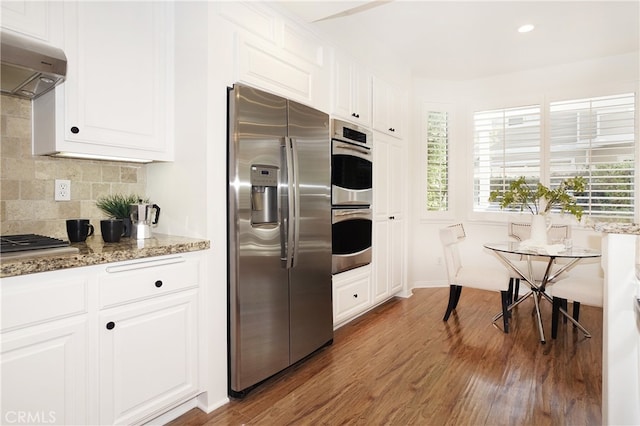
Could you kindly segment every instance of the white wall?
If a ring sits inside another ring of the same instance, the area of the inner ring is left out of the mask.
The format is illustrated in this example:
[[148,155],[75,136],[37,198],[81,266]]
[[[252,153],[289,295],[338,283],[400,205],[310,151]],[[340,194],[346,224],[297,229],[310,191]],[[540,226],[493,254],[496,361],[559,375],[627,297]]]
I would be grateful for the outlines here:
[[[461,221],[465,224],[468,236],[462,255],[465,262],[476,265],[496,262],[494,256],[482,248],[482,242],[507,240],[506,216],[496,219],[472,215],[472,175],[473,171],[471,115],[474,109],[523,105],[529,102],[542,102],[564,98],[596,96],[625,91],[634,91],[638,93],[640,74],[639,53],[635,53],[510,74],[478,80],[458,82],[442,81],[414,80],[413,121],[410,144],[410,176],[418,177],[410,187],[410,210],[408,252],[408,279],[410,287],[446,285],[446,271],[440,263],[442,253],[437,230],[445,225]],[[450,146],[450,211],[445,214],[426,214],[422,209],[422,202],[425,151],[424,151],[420,112],[424,103],[440,103],[452,105],[453,112]],[[600,248],[600,234],[579,226],[574,221],[573,234],[574,244]],[[594,261],[584,273],[600,272],[599,263]],[[531,220],[528,215],[523,215],[523,221]]]
[[226,234],[226,83],[216,79],[218,69],[232,69],[232,59],[222,51],[232,44],[219,39],[209,30],[209,2],[176,2],[175,89],[175,161],[171,163],[155,163],[148,166],[148,194],[161,208],[158,232],[170,234],[206,238],[211,241],[211,249],[206,252],[207,281],[201,288],[200,332],[206,337],[207,345],[201,352],[200,365],[205,382],[201,384],[207,392],[198,399],[202,410],[210,411],[227,402],[227,325],[226,302],[227,285]]

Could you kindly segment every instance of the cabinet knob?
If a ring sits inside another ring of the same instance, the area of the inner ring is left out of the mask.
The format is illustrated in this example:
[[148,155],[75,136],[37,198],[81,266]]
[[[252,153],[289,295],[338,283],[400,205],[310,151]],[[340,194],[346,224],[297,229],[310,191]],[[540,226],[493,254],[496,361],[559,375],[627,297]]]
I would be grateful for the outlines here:
[[395,132],[395,130],[396,129],[392,128],[387,129],[392,132]]
[[73,128],[72,126],[70,130],[71,132],[71,133],[75,134],[79,133],[79,128],[75,126],[73,126]]
[[395,216],[389,216],[390,221],[391,220],[394,220],[395,218]]
[[109,322],[106,324],[106,328],[109,330],[111,330],[115,327],[115,323],[113,322]]
[[354,294],[353,296],[354,298],[358,298],[358,294]]
[[351,115],[356,118],[359,118],[360,117],[359,114],[355,113],[352,113]]
[[155,286],[158,288],[160,288],[163,284],[164,283],[160,280],[158,280],[155,282]]

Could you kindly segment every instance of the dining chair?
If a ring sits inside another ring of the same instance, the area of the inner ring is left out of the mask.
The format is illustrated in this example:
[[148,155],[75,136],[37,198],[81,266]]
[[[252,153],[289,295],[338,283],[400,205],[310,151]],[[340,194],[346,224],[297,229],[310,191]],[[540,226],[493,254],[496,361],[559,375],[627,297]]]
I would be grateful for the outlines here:
[[[558,280],[547,288],[547,294],[552,297],[552,338],[556,339],[561,307],[566,313],[568,309],[568,301],[571,300],[573,305],[572,317],[576,322],[579,321],[579,313],[581,304],[598,307],[603,307],[603,279],[583,276],[570,276],[570,277]],[[565,316],[564,322],[567,321]]]
[[439,232],[444,252],[447,275],[450,288],[448,306],[443,321],[448,321],[450,315],[457,307],[463,287],[467,287],[500,292],[503,317],[503,327],[506,334],[509,330],[509,316],[508,307],[511,302],[512,289],[509,283],[509,273],[503,267],[471,267],[462,265],[458,244],[467,237],[461,222],[441,229]]
[[[531,230],[531,223],[509,222],[508,227],[508,235],[518,241],[524,241],[530,238]],[[552,224],[547,233],[550,242],[561,241],[571,238],[571,226],[564,224]],[[548,262],[546,259],[542,260],[536,260],[534,256],[531,264],[533,278],[537,281],[541,281],[544,275]],[[519,296],[519,286],[520,276],[512,276],[513,299],[517,300]],[[528,270],[528,265],[526,260],[522,260],[513,262],[520,270],[524,271]]]
[[[531,233],[531,224],[529,223],[509,222],[509,227],[508,232],[510,236],[515,238],[519,241],[523,241],[529,238]],[[550,242],[557,241],[561,241],[564,239],[571,238],[571,227],[566,224],[552,224],[547,232],[548,238]]]

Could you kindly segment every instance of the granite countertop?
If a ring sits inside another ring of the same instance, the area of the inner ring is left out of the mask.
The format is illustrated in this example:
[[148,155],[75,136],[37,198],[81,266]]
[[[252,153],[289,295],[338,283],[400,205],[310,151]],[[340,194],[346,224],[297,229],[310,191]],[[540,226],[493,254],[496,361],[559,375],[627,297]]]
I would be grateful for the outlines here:
[[625,234],[640,235],[640,225],[633,223],[626,223],[604,222],[599,223],[595,223],[592,228],[596,231],[607,233]]
[[123,238],[117,243],[105,243],[100,236],[92,236],[87,238],[86,242],[80,243],[71,243],[71,247],[77,248],[79,252],[73,253],[42,255],[0,258],[0,278],[85,266],[95,265],[157,256],[203,250],[207,249],[211,246],[208,240],[158,234],[154,234],[152,238],[141,240],[129,238]]

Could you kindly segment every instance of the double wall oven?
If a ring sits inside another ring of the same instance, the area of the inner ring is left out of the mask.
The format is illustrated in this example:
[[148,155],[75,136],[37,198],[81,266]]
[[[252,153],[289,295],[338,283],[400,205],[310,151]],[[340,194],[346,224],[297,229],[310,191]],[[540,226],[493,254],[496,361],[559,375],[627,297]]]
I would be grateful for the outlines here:
[[369,264],[372,256],[372,212],[371,207],[373,194],[372,189],[373,174],[372,153],[372,134],[369,130],[350,123],[334,119],[331,126],[332,136],[331,174],[332,220],[332,273],[335,274]]

